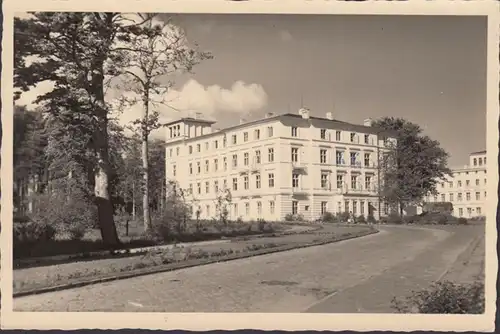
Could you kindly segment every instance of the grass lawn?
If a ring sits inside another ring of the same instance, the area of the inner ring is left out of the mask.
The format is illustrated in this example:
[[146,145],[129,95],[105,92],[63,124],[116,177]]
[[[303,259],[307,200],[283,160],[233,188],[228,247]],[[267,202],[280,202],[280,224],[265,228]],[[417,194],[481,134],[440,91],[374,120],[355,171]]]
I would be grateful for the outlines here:
[[282,250],[308,245],[336,241],[373,233],[377,231],[367,226],[332,226],[325,226],[321,231],[277,236],[273,237],[257,237],[233,240],[217,244],[202,245],[186,247],[175,247],[169,250],[165,249],[132,256],[112,258],[89,261],[84,261],[39,267],[19,269],[13,270],[14,286],[14,293],[82,281],[114,276],[124,273],[143,270],[148,268],[163,267],[167,268],[177,264],[189,261],[194,265],[209,261],[215,261],[230,257],[246,256],[271,249]]

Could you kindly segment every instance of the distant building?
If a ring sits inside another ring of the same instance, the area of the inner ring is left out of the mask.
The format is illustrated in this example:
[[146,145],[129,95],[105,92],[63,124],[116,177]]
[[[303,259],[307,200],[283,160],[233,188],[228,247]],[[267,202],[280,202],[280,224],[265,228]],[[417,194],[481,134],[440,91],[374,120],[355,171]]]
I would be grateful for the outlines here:
[[486,151],[471,153],[469,157],[469,165],[459,168],[452,169],[452,175],[442,182],[437,187],[438,195],[434,196],[430,196],[426,199],[430,202],[449,202],[453,204],[453,216],[470,218],[485,215],[487,191],[487,162]]
[[215,201],[224,189],[229,189],[233,198],[229,212],[230,218],[280,220],[288,214],[300,214],[307,220],[317,219],[325,212],[349,212],[357,216],[361,215],[379,217],[379,207],[383,213],[387,207],[378,201],[378,182],[380,175],[377,165],[377,155],[387,149],[387,141],[396,141],[378,128],[372,127],[370,118],[360,125],[335,120],[330,112],[323,118],[310,116],[308,109],[301,109],[298,114],[268,115],[264,118],[249,122],[242,121],[237,125],[216,131],[212,130],[213,121],[202,120],[199,116],[180,119],[167,125],[166,154],[167,179],[175,180],[185,192],[187,200],[191,202],[202,219],[215,217]]

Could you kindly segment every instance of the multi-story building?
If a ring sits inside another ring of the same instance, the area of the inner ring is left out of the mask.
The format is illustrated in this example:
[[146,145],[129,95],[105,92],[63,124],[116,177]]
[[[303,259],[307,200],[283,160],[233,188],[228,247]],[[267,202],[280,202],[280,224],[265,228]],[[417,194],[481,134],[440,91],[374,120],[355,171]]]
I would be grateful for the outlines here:
[[324,212],[349,212],[356,216],[361,215],[379,217],[379,212],[385,210],[385,206],[379,204],[378,187],[381,171],[377,166],[378,156],[395,140],[385,132],[372,126],[370,119],[365,120],[364,125],[351,124],[333,119],[332,113],[327,113],[326,118],[310,117],[308,109],[301,109],[298,114],[285,114],[279,115],[267,114],[265,118],[214,131],[212,129],[213,122],[194,117],[184,118],[167,124],[166,155],[167,179],[175,180],[185,192],[201,218],[211,218],[215,216],[216,200],[224,190],[229,190],[232,198],[229,213],[231,219],[241,218],[245,220],[261,218],[268,220],[281,220],[288,214],[299,214],[308,220],[318,219]]
[[453,216],[470,218],[485,215],[487,191],[487,162],[486,151],[471,153],[469,157],[469,164],[460,168],[453,168],[451,174],[446,180],[441,182],[437,187],[438,194],[434,196],[430,196],[427,200],[430,202],[449,202],[453,204]]

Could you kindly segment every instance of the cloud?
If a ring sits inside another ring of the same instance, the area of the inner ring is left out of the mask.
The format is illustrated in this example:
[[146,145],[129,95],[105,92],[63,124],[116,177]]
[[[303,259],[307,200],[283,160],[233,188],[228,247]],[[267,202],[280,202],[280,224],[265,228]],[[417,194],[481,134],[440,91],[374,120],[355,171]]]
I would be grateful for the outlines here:
[[293,40],[293,36],[291,34],[288,30],[280,30],[279,35],[282,41],[287,42]]

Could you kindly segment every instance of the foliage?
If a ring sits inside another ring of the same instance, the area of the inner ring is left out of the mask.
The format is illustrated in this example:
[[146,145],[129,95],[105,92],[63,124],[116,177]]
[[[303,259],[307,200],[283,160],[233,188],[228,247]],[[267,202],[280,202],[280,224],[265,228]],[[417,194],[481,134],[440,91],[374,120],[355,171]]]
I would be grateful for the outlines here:
[[368,215],[367,220],[368,223],[372,224],[376,223],[376,220],[373,215],[369,214],[371,215]]
[[348,212],[338,212],[337,215],[338,220],[343,223],[347,222],[350,218],[350,213]]
[[466,225],[468,224],[468,220],[466,218],[460,217],[459,219],[458,217],[457,224],[462,225]]
[[30,244],[49,241],[54,240],[57,232],[55,228],[48,224],[29,221],[28,222],[18,223],[14,223],[13,228],[13,237],[14,249]]
[[383,174],[380,191],[383,200],[391,204],[398,204],[401,215],[405,206],[412,204],[419,204],[425,196],[435,193],[437,184],[451,173],[447,166],[448,154],[438,142],[422,134],[422,129],[417,125],[401,118],[385,117],[374,122],[373,126],[379,128],[388,133],[394,133],[397,141],[395,146],[389,143],[382,152],[379,164]]
[[484,282],[478,281],[471,284],[458,284],[447,281],[434,283],[431,287],[427,289],[415,292],[410,296],[404,299],[393,299],[392,307],[401,313],[447,314],[483,314],[485,309]]
[[216,216],[221,224],[227,225],[229,216],[230,209],[232,202],[232,195],[230,189],[222,189],[218,191],[216,196],[215,203]]
[[330,212],[326,212],[322,215],[321,220],[322,222],[329,223],[337,223],[339,218]]
[[300,222],[304,220],[304,219],[303,215],[299,214],[292,214],[290,213],[286,215],[284,219],[286,220],[284,221],[295,222]]
[[357,217],[356,220],[357,223],[362,223],[360,224],[366,223],[366,219],[364,215],[361,215]]

